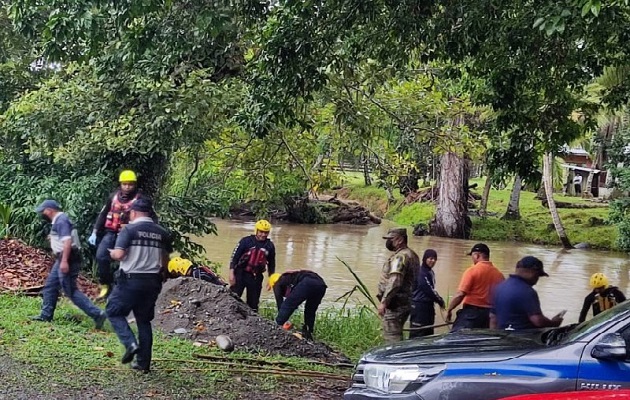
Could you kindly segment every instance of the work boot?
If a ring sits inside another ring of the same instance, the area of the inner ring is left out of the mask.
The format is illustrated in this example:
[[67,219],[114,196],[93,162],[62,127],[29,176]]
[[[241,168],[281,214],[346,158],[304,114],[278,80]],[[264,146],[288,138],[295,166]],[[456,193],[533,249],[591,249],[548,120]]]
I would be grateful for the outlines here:
[[111,285],[106,284],[102,284],[101,286],[100,284],[100,289],[101,289],[98,296],[97,295],[96,301],[101,302],[106,300],[109,295],[111,291]]
[[100,315],[94,319],[95,325],[95,329],[100,330],[102,330],[104,324],[107,319],[107,316],[105,312],[103,310]]
[[303,325],[302,328],[302,337],[306,340],[312,341],[313,339],[312,333],[308,327],[309,326]]
[[36,315],[38,316],[32,316],[31,315],[30,320],[34,321],[47,322],[51,322],[52,319],[50,318],[46,318],[40,315]]
[[150,368],[146,368],[140,365],[135,361],[134,360],[131,364],[131,368],[134,370],[141,372],[144,374],[146,374],[150,372]]
[[139,350],[139,346],[135,343],[132,344],[132,345],[127,348],[121,360],[121,363],[126,364],[131,362],[138,351]]

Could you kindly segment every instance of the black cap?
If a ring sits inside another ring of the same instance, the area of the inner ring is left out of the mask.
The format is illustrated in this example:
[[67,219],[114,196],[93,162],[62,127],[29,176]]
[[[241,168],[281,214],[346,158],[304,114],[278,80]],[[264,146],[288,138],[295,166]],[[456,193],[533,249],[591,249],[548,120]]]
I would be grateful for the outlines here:
[[521,268],[530,269],[538,271],[538,276],[549,276],[544,270],[542,261],[535,257],[531,256],[526,256],[517,262],[516,268]]
[[57,201],[51,199],[47,199],[42,202],[35,210],[37,213],[41,213],[47,208],[48,208],[60,211],[61,207]]
[[140,212],[147,213],[151,213],[153,210],[153,206],[151,200],[143,198],[140,198],[135,201],[134,202],[130,208],[130,210]]
[[407,235],[407,231],[406,228],[392,228],[394,229],[389,229],[387,234],[382,238],[385,239],[391,239],[398,236],[405,237],[406,239]]
[[488,246],[483,243],[477,243],[479,244],[475,244],[467,255],[472,255],[473,252],[477,252],[485,254],[488,256],[490,255],[490,250]]

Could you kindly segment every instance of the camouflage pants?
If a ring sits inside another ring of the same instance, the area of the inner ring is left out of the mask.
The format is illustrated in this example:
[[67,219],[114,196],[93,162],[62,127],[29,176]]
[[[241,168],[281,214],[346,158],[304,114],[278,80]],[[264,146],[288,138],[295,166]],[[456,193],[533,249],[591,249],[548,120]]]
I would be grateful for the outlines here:
[[382,327],[384,339],[387,344],[391,344],[403,340],[403,327],[410,314],[410,309],[407,307],[403,308],[393,310],[386,309],[385,314],[382,319]]

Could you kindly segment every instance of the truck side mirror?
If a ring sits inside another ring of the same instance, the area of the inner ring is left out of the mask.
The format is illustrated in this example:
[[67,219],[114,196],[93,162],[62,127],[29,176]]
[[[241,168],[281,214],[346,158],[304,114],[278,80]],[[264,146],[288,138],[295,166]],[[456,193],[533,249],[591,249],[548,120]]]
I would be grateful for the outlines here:
[[590,355],[594,358],[604,360],[623,360],[627,358],[626,343],[622,336],[618,333],[606,333],[593,348]]

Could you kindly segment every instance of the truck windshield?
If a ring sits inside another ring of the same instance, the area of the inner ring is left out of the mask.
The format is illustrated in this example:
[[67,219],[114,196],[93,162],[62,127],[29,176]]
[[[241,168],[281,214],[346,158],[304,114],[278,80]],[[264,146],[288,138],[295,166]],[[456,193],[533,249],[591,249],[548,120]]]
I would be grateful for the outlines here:
[[579,341],[592,332],[600,328],[601,326],[610,322],[614,322],[618,321],[617,315],[618,316],[629,313],[628,304],[624,303],[605,311],[590,319],[578,325],[566,334],[562,341],[563,343]]

